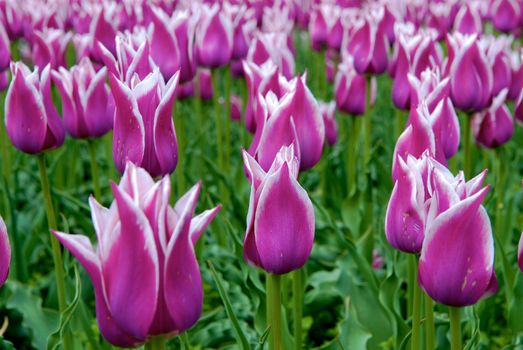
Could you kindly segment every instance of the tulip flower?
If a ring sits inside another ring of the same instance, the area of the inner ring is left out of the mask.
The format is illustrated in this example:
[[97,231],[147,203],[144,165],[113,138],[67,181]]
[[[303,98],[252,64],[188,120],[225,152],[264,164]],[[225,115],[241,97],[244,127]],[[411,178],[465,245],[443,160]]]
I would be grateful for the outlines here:
[[135,347],[147,341],[148,337],[164,334],[178,334],[190,328],[198,319],[202,309],[203,293],[201,277],[194,250],[197,240],[219,210],[219,206],[193,217],[197,199],[200,189],[199,183],[187,192],[172,208],[169,204],[171,189],[169,175],[156,183],[145,170],[128,163],[119,186],[113,184],[112,189],[115,200],[109,208],[104,208],[91,196],[90,203],[92,219],[98,242],[96,251],[87,236],[52,232],[85,268],[93,284],[95,295],[97,320],[102,335],[112,344],[121,347]]
[[431,2],[429,5],[429,11],[427,23],[427,26],[437,32],[436,40],[440,41],[445,37],[452,27],[454,19],[452,16],[452,11],[453,7],[446,2]]
[[10,45],[10,41],[6,31],[3,24],[0,24],[0,72],[2,72],[8,69],[11,59]]
[[[365,115],[366,88],[366,81],[364,76],[359,74],[355,69],[353,63],[353,58],[349,55],[345,55],[341,64],[339,64],[337,73],[335,77],[334,87],[336,104],[339,109],[347,113],[354,115]],[[375,101],[376,87],[376,81],[373,77],[371,81],[371,105],[373,105]]]
[[231,120],[235,121],[239,121],[241,120],[242,110],[242,101],[240,97],[236,95],[231,95],[231,114],[230,116]]
[[91,41],[91,54],[96,61],[102,62],[102,59],[97,42],[101,44],[106,48],[114,55],[116,55],[116,50],[115,39],[117,32],[117,23],[111,18],[108,10],[102,5],[93,18],[90,28],[89,37]]
[[336,143],[338,138],[337,125],[335,116],[336,106],[335,101],[330,101],[329,103],[319,102],[319,108],[322,115],[325,127],[325,138],[328,144],[332,146]]
[[178,157],[177,140],[172,117],[173,104],[175,91],[178,81],[178,74],[175,74],[165,85],[159,70],[157,69],[142,81],[136,80],[128,87],[111,74],[110,79],[111,88],[115,101],[115,108],[113,146],[113,156],[117,169],[122,173],[125,169],[125,164],[129,161],[144,168],[154,177],[165,175],[173,172],[176,166]]
[[264,170],[268,171],[276,155],[282,146],[288,146],[296,140],[299,146],[300,162],[300,169],[305,170],[314,166],[321,157],[325,135],[325,128],[320,110],[316,101],[305,83],[306,75],[294,78],[291,83],[292,89],[278,101],[274,93],[273,106],[269,106],[270,114],[263,126],[258,144],[255,149],[251,148],[251,152]]
[[523,66],[521,56],[522,52],[520,48],[520,50],[516,52],[511,52],[509,57],[510,61],[511,73],[511,82],[507,98],[513,101],[516,101],[520,93],[523,88]]
[[514,123],[510,111],[505,103],[508,90],[504,89],[494,99],[491,105],[487,111],[481,112],[474,114],[471,123],[473,133],[478,144],[488,148],[497,148],[510,140],[514,132]]
[[219,4],[215,4],[211,7],[204,5],[200,6],[200,10],[202,11],[200,21],[196,29],[196,36],[195,43],[197,62],[202,66],[210,68],[217,68],[226,64],[231,60],[233,45],[233,28],[230,19],[223,13],[220,10]]
[[258,65],[261,65],[270,60],[278,67],[281,73],[288,79],[290,79],[294,76],[295,64],[294,56],[288,44],[288,36],[286,33],[276,32],[266,33],[258,32],[252,41],[247,57],[247,61],[250,61]]
[[387,68],[388,58],[387,54],[388,50],[388,42],[385,31],[378,26],[384,14],[383,9],[381,8],[369,12],[362,18],[356,21],[349,35],[346,34],[342,48],[344,54],[349,53],[354,59],[354,67],[359,74],[382,74]]
[[450,81],[450,92],[453,103],[458,108],[465,111],[478,111],[487,107],[490,103],[493,84],[492,70],[488,60],[484,52],[479,48],[476,35],[463,35],[459,33],[447,36],[449,51],[449,58],[448,65]]
[[46,65],[50,64],[51,68],[55,69],[66,66],[66,59],[65,55],[67,47],[71,39],[72,35],[70,32],[67,33],[61,30],[55,29],[48,29],[42,32],[38,31],[34,31],[33,38],[32,55],[34,64],[43,70]]
[[112,129],[114,112],[114,104],[109,102],[111,98],[109,89],[105,83],[107,72],[106,67],[101,68],[97,73],[88,58],[83,58],[79,65],[72,67],[70,71],[62,67],[57,71],[52,71],[52,78],[57,87],[62,98],[62,110],[65,129],[73,138],[96,138],[102,136]]
[[183,17],[170,18],[162,9],[151,6],[151,20],[152,26],[150,31],[151,45],[151,56],[154,61],[159,67],[162,74],[166,80],[170,79],[181,67],[181,49],[179,48],[177,38],[175,34],[175,29]]
[[5,120],[7,133],[13,145],[24,153],[35,154],[63,145],[64,140],[64,127],[56,109],[53,104],[51,94],[51,85],[50,68],[48,64],[40,73],[37,67],[32,73],[28,67],[21,62],[11,63],[12,81],[7,92],[5,104]]
[[244,4],[234,5],[226,1],[223,5],[223,10],[231,19],[234,30],[233,40],[232,59],[238,61],[240,61],[246,57],[248,53],[249,47],[256,29],[257,23],[253,16],[254,16],[254,10],[249,8]]
[[314,50],[319,51],[327,47],[335,50],[339,50],[341,46],[343,35],[343,28],[340,17],[342,9],[334,4],[325,3],[316,6],[312,12],[309,24],[309,31],[311,39],[312,47]]
[[174,15],[176,24],[175,27],[175,34],[180,53],[180,82],[183,83],[191,81],[195,77],[197,69],[195,54],[194,40],[195,36],[195,29],[199,18],[197,14],[191,14],[186,11],[176,11]]
[[483,31],[483,27],[480,13],[474,4],[465,3],[460,9],[456,16],[454,23],[454,30],[459,33],[464,34],[481,34]]
[[212,100],[214,95],[213,93],[212,74],[211,70],[207,69],[199,69],[197,75],[198,75],[199,85],[199,94],[201,99],[206,101],[208,100]]
[[515,104],[514,109],[514,116],[517,121],[521,123],[523,122],[523,92],[522,90]]
[[496,96],[505,88],[509,88],[511,84],[512,73],[510,59],[508,55],[511,46],[512,38],[504,36],[500,36],[496,38],[491,36],[486,36],[481,38],[478,42],[481,48],[485,51],[487,59],[491,66],[493,79],[492,92],[492,96]]
[[7,279],[9,273],[11,256],[11,249],[7,229],[2,217],[0,217],[0,287],[4,284]]
[[244,258],[250,263],[274,274],[283,274],[301,268],[306,262],[311,252],[314,238],[315,224],[314,209],[306,191],[301,187],[297,180],[299,169],[299,160],[295,157],[293,146],[281,147],[267,173],[247,152],[243,151],[244,162],[251,185],[251,193],[247,218],[247,228],[244,241]]
[[516,0],[493,0],[490,8],[491,12],[493,26],[499,31],[504,32],[509,32],[515,29],[520,25],[521,9],[521,4]]
[[484,172],[476,181],[451,183],[446,178],[435,173],[433,180],[433,186],[435,194],[431,197],[429,216],[426,223],[425,238],[421,251],[419,266],[419,284],[432,299],[442,304],[458,307],[476,304],[479,299],[494,293],[497,288],[497,282],[493,266],[494,262],[494,245],[490,221],[487,213],[481,204],[488,191],[489,187],[481,188]]

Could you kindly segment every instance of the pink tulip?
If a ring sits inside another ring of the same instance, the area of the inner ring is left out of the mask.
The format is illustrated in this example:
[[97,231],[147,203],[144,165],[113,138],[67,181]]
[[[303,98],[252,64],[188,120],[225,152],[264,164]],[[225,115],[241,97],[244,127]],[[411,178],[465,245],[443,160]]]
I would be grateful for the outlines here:
[[288,79],[290,79],[294,76],[295,64],[294,56],[288,44],[288,34],[279,32],[275,33],[262,33],[260,32],[256,34],[250,48],[247,57],[247,61],[250,61],[258,65],[261,65],[270,60],[278,67],[281,73]]
[[330,101],[329,103],[323,102],[319,102],[319,106],[321,114],[322,114],[323,120],[325,127],[325,138],[329,146],[332,146],[337,143],[338,135],[336,117],[335,113],[336,111],[336,106],[335,101]]
[[242,118],[242,101],[240,97],[236,95],[231,95],[231,114],[230,116],[232,121],[240,121]]
[[508,99],[513,100],[511,101],[516,101],[520,93],[523,88],[523,67],[521,55],[523,53],[521,48],[516,52],[510,52],[509,57],[510,61],[511,73],[511,82],[508,95]]
[[11,63],[11,71],[13,79],[7,92],[5,103],[5,119],[7,134],[15,147],[25,153],[36,154],[62,145],[64,141],[64,128],[61,120],[52,102],[51,89],[50,66],[46,66],[40,73],[37,67],[32,73],[28,67],[21,62]]
[[487,213],[481,204],[488,191],[489,187],[481,188],[485,173],[466,183],[462,176],[454,181],[450,181],[436,172],[433,181],[434,194],[431,198],[429,213],[426,224],[425,235],[419,263],[419,282],[421,286],[430,297],[439,303],[452,306],[462,306],[473,305],[481,298],[493,294],[497,289],[497,281],[493,267],[494,261],[494,245],[490,221]]
[[494,99],[488,110],[474,114],[471,122],[472,124],[472,130],[478,144],[488,148],[497,148],[510,140],[514,132],[514,122],[509,109],[505,103],[508,90],[504,89]]
[[8,277],[10,268],[11,250],[7,229],[2,217],[0,217],[0,287],[4,284]]
[[231,61],[233,45],[233,28],[230,19],[221,12],[218,4],[214,4],[211,8],[205,5],[200,6],[201,14],[200,21],[196,29],[196,38],[195,43],[197,62],[202,66],[212,68],[216,68],[225,65]]
[[500,31],[505,32],[509,32],[517,28],[519,25],[521,14],[521,4],[516,0],[493,0],[490,9],[492,18],[492,22],[495,28]]
[[309,32],[313,49],[317,51],[324,49],[328,47],[335,50],[339,50],[341,46],[343,35],[343,28],[340,16],[342,9],[334,4],[325,3],[315,6],[309,22]]
[[111,13],[104,5],[95,14],[91,23],[89,35],[91,42],[91,54],[95,61],[102,62],[102,59],[99,50],[98,42],[110,51],[114,55],[116,55],[116,50],[115,39],[117,32],[117,23],[110,17]]
[[112,189],[115,199],[110,208],[104,208],[91,196],[90,203],[93,222],[98,241],[98,248],[94,249],[88,237],[81,235],[73,235],[52,231],[62,244],[75,256],[86,270],[93,284],[96,302],[96,313],[99,327],[104,338],[114,345],[122,347],[135,347],[147,341],[149,337],[162,334],[171,335],[178,334],[190,328],[198,319],[202,309],[203,293],[201,277],[194,250],[197,240],[219,210],[219,206],[193,217],[197,199],[200,189],[199,183],[186,193],[172,208],[169,204],[171,189],[168,175],[156,183],[145,170],[128,163],[119,186],[113,184]]
[[0,22],[0,72],[2,72],[8,69],[11,60],[10,43],[7,33],[3,25]]
[[177,38],[175,34],[176,27],[181,24],[182,18],[183,15],[172,18],[167,15],[162,9],[152,6],[151,7],[151,20],[152,25],[150,29],[151,57],[158,66],[162,74],[166,80],[170,79],[181,67],[181,48],[179,47]]
[[223,11],[230,17],[234,30],[233,39],[232,60],[240,61],[246,57],[257,26],[257,23],[254,17],[254,10],[249,8],[244,4],[233,5],[227,2],[223,3]]
[[445,38],[447,34],[450,30],[454,22],[454,18],[452,17],[453,7],[447,2],[431,2],[429,5],[429,17],[427,21],[427,26],[432,29],[436,31],[438,34],[436,39],[439,41]]
[[175,74],[166,85],[158,69],[142,80],[136,79],[131,82],[131,86],[126,85],[111,74],[110,79],[111,88],[115,101],[116,110],[114,119],[113,156],[117,169],[122,173],[128,161],[146,169],[153,177],[162,176],[173,172],[176,166],[178,158],[177,140],[172,117],[173,104],[175,92],[178,82],[178,74]]
[[58,69],[58,67],[66,67],[66,58],[65,56],[67,47],[71,39],[71,33],[65,33],[64,31],[56,29],[48,29],[42,32],[36,31],[33,35],[33,40],[32,55],[34,64],[42,70],[48,64],[50,64],[52,69]]
[[512,40],[510,37],[500,36],[496,38],[491,36],[484,36],[479,41],[480,48],[486,53],[487,59],[491,66],[493,79],[492,92],[492,96],[496,96],[502,90],[510,87],[511,83],[512,74],[509,54]]
[[212,73],[210,69],[199,69],[197,75],[198,75],[199,85],[199,95],[201,99],[206,101],[214,99],[213,98],[213,90],[212,77]]
[[476,6],[472,4],[465,3],[460,9],[456,16],[454,23],[454,30],[462,34],[481,34],[483,31],[483,27],[480,13]]
[[[366,79],[355,70],[352,57],[348,55],[343,58],[342,63],[338,65],[338,70],[335,77],[334,87],[336,104],[339,109],[347,113],[354,115],[361,115],[365,114],[366,88]],[[373,105],[375,101],[376,89],[376,80],[372,77],[371,84],[371,105]]]
[[297,270],[305,264],[311,252],[314,238],[315,224],[314,209],[306,191],[301,187],[297,180],[299,169],[299,160],[295,157],[293,146],[280,148],[270,168],[267,173],[247,152],[243,152],[244,163],[251,183],[251,194],[247,219],[247,228],[244,241],[244,258],[250,263],[271,273],[282,274]]
[[111,98],[109,89],[105,83],[107,75],[107,69],[104,67],[97,72],[88,58],[84,58],[79,65],[72,67],[70,71],[62,67],[57,71],[52,71],[52,78],[58,89],[62,98],[62,109],[65,129],[69,134],[75,138],[94,138],[102,136],[112,129],[114,112],[114,105],[109,103]]

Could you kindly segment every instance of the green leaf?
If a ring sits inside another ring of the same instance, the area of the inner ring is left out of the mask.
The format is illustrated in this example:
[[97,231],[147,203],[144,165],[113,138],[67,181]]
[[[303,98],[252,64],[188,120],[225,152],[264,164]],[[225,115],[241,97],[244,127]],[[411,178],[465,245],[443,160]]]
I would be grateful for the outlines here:
[[46,350],[56,350],[61,343],[61,339],[63,339],[63,334],[69,325],[69,324],[79,302],[81,293],[81,279],[80,279],[77,267],[75,265],[74,269],[75,273],[75,294],[73,299],[61,315],[59,327],[55,331],[49,335],[47,342]]
[[16,350],[16,349],[13,344],[9,341],[5,340],[1,335],[0,338],[0,349],[5,350]]

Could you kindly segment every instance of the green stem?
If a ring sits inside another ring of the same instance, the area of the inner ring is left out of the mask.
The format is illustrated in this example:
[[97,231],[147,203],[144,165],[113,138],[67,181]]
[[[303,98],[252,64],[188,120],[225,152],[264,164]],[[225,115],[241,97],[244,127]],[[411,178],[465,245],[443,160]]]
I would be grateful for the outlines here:
[[89,156],[90,154],[91,171],[91,175],[94,189],[94,193],[95,197],[100,202],[102,197],[99,179],[98,167],[96,158],[96,154],[95,141],[91,139],[87,141]]
[[[217,151],[218,167],[222,173],[224,171],[224,137],[222,127],[222,121],[223,117],[222,112],[220,101],[221,92],[219,83],[220,79],[218,70],[214,70],[212,73],[213,90],[214,98],[214,103],[216,126],[216,147]],[[227,191],[225,186],[221,178],[219,182],[220,196],[221,200],[224,205],[227,201]]]
[[435,340],[434,329],[435,331],[434,319],[433,300],[429,296],[425,294],[425,330],[426,350],[435,350]]
[[4,172],[4,176],[9,183],[9,179],[11,172],[11,167],[9,147],[8,138],[5,126],[4,119],[4,110],[5,92],[0,92],[0,148],[2,160],[2,167]]
[[352,127],[347,130],[348,145],[347,150],[347,155],[348,159],[347,166],[347,173],[348,185],[347,192],[349,196],[354,194],[357,188],[356,167],[357,151],[358,141],[361,136],[361,129],[363,121],[361,117],[348,117],[351,119],[351,123],[350,123]]
[[411,350],[418,350],[420,347],[420,325],[421,315],[420,311],[421,297],[421,290],[419,286],[417,281],[418,277],[418,266],[417,256],[411,254],[411,258],[413,261],[415,269],[414,274],[414,279],[409,282],[412,284],[413,292],[413,296],[412,319],[412,325]]
[[371,95],[372,75],[366,75],[366,80],[365,103],[365,111],[364,120],[365,124],[364,157],[364,174],[368,174],[368,165],[370,161],[371,151],[372,134],[371,111]]
[[318,87],[318,97],[323,100],[327,100],[327,89],[326,70],[325,72],[326,64],[326,49],[321,49],[318,53],[316,61],[317,65],[316,66],[317,71]]
[[415,283],[412,282],[415,281],[415,262],[411,257],[410,255],[406,255],[407,261],[407,282],[408,280],[407,287],[407,318],[413,315],[413,309],[414,301],[413,303],[414,297],[414,287]]
[[[52,249],[58,298],[59,310],[61,314],[67,307],[66,301],[65,280],[65,275],[60,245],[56,237],[50,232],[50,237]],[[42,153],[37,156],[39,169],[41,184],[49,229],[57,229],[56,217],[53,206],[47,172],[44,153]],[[64,332],[63,346],[64,350],[71,349],[71,340],[68,332]]]
[[295,349],[298,350],[302,349],[302,317],[303,291],[302,274],[302,270],[300,269],[293,272],[293,287],[294,319],[294,331]]
[[189,338],[187,332],[183,332],[183,333],[179,335],[180,341],[184,350],[189,350],[190,348],[190,343]]
[[269,308],[271,308],[270,315],[271,336],[272,340],[270,344],[270,350],[282,350],[282,340],[281,317],[281,276],[276,274],[268,274],[271,281],[269,285],[270,287],[269,291],[270,295],[270,303]]
[[166,344],[165,340],[163,336],[158,336],[151,338],[145,345],[145,350],[162,350],[166,349]]
[[461,310],[457,307],[449,307],[450,328],[451,330],[451,350],[462,350],[461,341],[461,335],[460,314]]
[[471,160],[472,142],[471,135],[470,116],[468,113],[465,118],[464,127],[463,141],[464,149],[464,169],[465,179],[469,179],[471,175]]
[[173,109],[173,117],[175,125],[176,135],[177,139],[178,155],[178,161],[175,173],[176,173],[176,178],[178,193],[180,197],[185,193],[185,178],[184,174],[185,166],[184,162],[185,158],[186,148],[186,129],[184,121],[184,116],[180,113],[180,109],[177,110],[176,107],[177,102],[175,101]]
[[231,126],[231,91],[232,79],[230,69],[228,65],[224,72],[224,81],[225,93],[224,97],[225,107],[225,135],[224,167],[226,172],[229,173],[230,169],[231,143],[231,135],[232,131]]
[[[272,280],[269,273],[266,273],[266,324],[267,328],[272,326],[271,319],[272,321]],[[268,339],[269,347],[269,349],[273,349],[273,338],[271,335]],[[272,327],[270,331],[272,334]]]
[[395,125],[395,138],[394,141],[393,139],[394,145],[401,134],[402,134],[405,128],[405,123],[402,110],[398,108],[396,108]]

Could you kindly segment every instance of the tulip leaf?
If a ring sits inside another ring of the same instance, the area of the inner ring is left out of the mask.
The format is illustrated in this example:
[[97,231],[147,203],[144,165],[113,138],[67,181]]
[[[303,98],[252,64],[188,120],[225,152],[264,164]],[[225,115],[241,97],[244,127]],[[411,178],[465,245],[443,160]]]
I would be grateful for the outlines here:
[[511,330],[516,334],[523,332],[523,277],[523,273],[518,273],[516,278],[514,292],[514,296],[510,302],[508,309],[509,311],[509,322]]
[[63,312],[60,317],[60,323],[58,328],[54,332],[49,335],[47,342],[46,350],[56,350],[59,346],[63,337],[64,331],[69,328],[69,324],[74,313],[78,305],[80,299],[81,291],[81,281],[77,267],[75,265],[74,269],[75,275],[75,294],[71,302]]
[[234,329],[238,344],[244,350],[250,349],[250,345],[240,325],[232,307],[230,300],[224,288],[220,278],[214,266],[211,261],[207,261],[211,271],[214,280],[217,286],[218,290],[226,311],[227,315],[231,322]]
[[5,340],[1,335],[0,338],[0,349],[5,350],[16,350],[16,349],[13,344],[9,341]]

